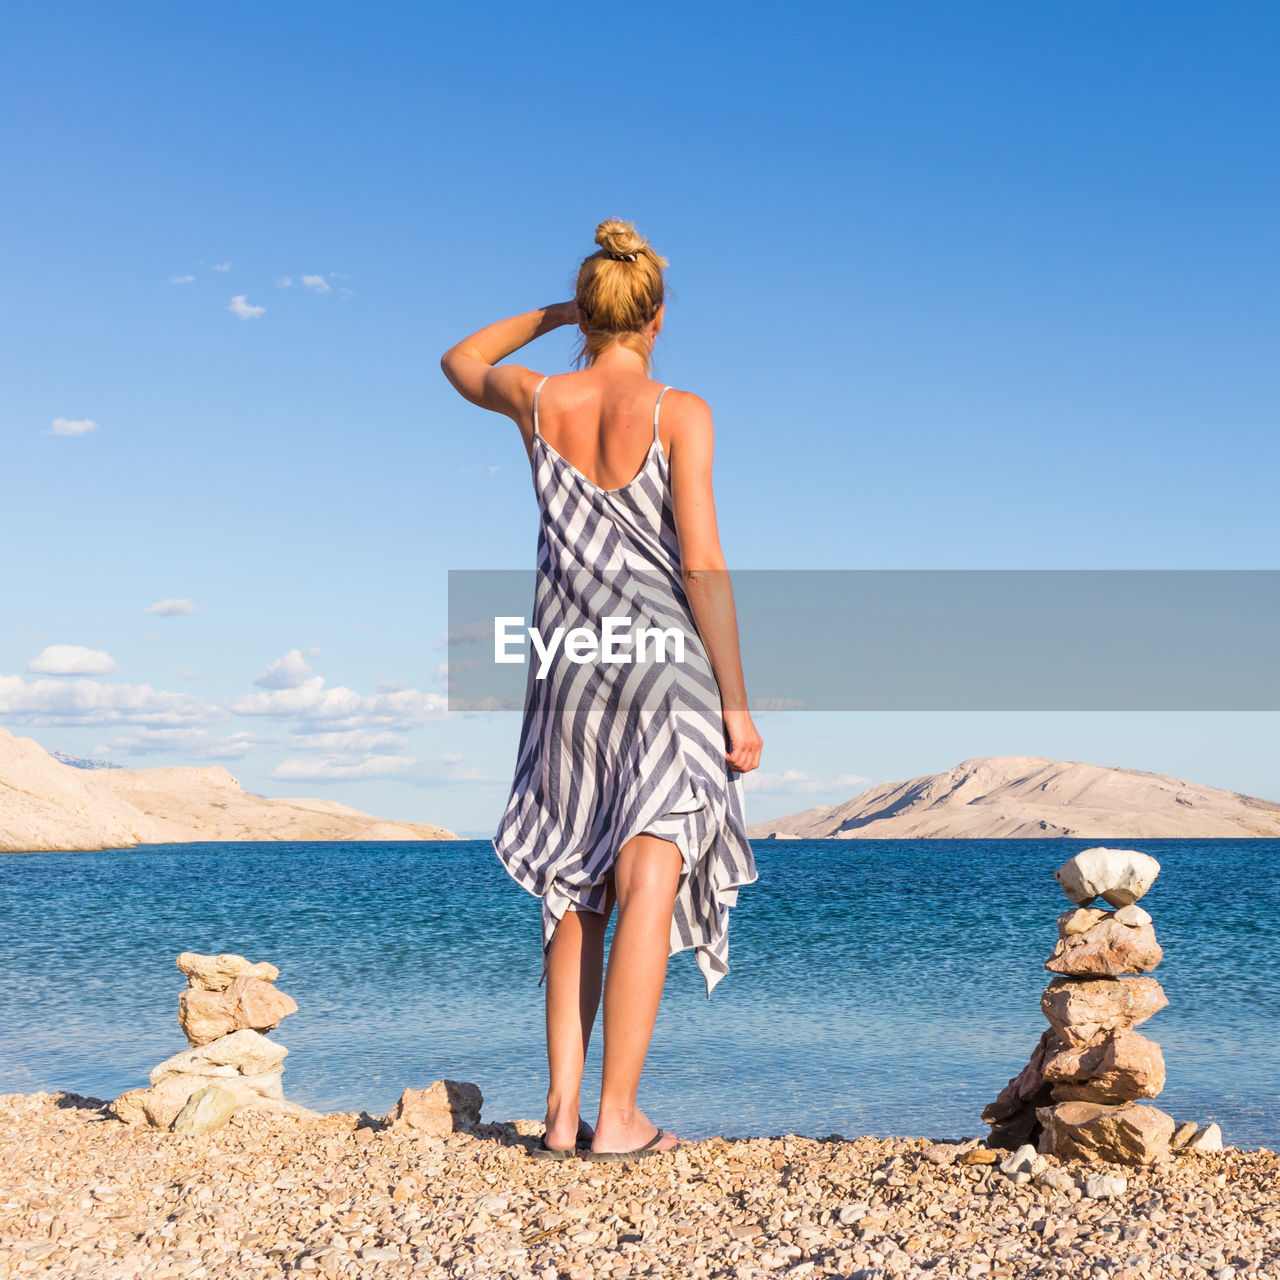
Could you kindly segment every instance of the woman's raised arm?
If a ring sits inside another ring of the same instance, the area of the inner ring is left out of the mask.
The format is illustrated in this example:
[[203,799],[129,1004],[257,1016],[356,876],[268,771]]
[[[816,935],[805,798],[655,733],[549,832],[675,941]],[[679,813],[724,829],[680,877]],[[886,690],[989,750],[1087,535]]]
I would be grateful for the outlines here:
[[567,324],[578,324],[577,304],[571,301],[551,305],[494,322],[463,339],[443,354],[440,364],[445,376],[463,397],[483,408],[509,416],[520,424],[527,415],[532,395],[530,384],[535,375],[532,370],[516,365],[499,366],[498,362],[543,334]]

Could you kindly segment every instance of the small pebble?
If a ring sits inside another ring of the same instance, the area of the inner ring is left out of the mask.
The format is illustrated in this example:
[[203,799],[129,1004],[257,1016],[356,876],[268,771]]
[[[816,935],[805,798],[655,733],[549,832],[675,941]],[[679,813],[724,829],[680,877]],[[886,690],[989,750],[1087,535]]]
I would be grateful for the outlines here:
[[1176,1148],[1184,1146],[1198,1131],[1199,1127],[1195,1121],[1186,1121],[1178,1124],[1171,1138],[1171,1147]]
[[[1026,1181],[1030,1179],[1037,1157],[1036,1147],[1025,1143],[1000,1162],[1000,1167],[1003,1172],[1020,1181]],[[1025,1174],[1026,1178],[1016,1178],[1020,1174]]]
[[1193,1137],[1185,1144],[1188,1150],[1208,1152],[1217,1152],[1223,1150],[1223,1139],[1222,1132],[1218,1124],[1210,1123],[1197,1131]]
[[1065,1170],[1050,1166],[1033,1175],[1033,1182],[1038,1187],[1064,1193],[1068,1193],[1075,1189],[1075,1181]]
[[1123,1195],[1127,1189],[1128,1184],[1125,1176],[1096,1174],[1088,1177],[1085,1184],[1084,1193],[1087,1198],[1100,1199],[1111,1198]]
[[400,1250],[390,1247],[377,1247],[375,1248],[366,1248],[359,1251],[357,1256],[363,1261],[370,1262],[388,1262],[399,1261],[401,1257]]

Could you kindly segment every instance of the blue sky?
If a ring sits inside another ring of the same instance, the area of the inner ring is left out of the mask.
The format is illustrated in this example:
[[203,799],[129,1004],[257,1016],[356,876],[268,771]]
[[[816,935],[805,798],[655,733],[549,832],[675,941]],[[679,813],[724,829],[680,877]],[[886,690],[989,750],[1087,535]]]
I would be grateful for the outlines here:
[[[537,517],[516,428],[459,400],[438,371],[440,351],[489,320],[562,298],[601,218],[631,217],[671,261],[671,293],[657,376],[705,396],[716,415],[721,529],[731,566],[767,568],[1276,568],[1278,116],[1274,79],[1280,10],[1263,3],[1016,4],[991,2],[639,8],[293,4],[28,6],[8,14],[0,96],[7,120],[0,459],[8,534],[0,641],[0,725],[49,746],[130,765],[224,763],[250,791],[324,795],[389,816],[488,832],[506,798],[518,719],[440,714],[446,570],[531,565]],[[941,770],[970,755],[1035,754],[1144,768],[1278,798],[1275,715],[914,715],[766,716],[766,760],[748,801],[753,819],[846,798],[861,783]],[[566,367],[570,339],[554,334],[515,358],[543,371]]]

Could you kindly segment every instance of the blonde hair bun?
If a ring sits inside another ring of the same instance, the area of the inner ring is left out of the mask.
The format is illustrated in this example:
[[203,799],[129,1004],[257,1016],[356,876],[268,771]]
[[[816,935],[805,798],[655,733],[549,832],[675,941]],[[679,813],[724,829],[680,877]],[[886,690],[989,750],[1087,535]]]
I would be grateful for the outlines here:
[[615,343],[629,346],[649,362],[651,341],[642,335],[664,304],[664,269],[668,264],[636,230],[633,222],[612,218],[598,224],[594,239],[599,248],[582,261],[575,280],[575,295],[583,336],[577,363],[591,363],[604,350]]
[[615,219],[608,219],[599,224],[596,230],[594,240],[606,254],[619,256],[638,253],[647,246],[647,242],[635,229],[634,223]]

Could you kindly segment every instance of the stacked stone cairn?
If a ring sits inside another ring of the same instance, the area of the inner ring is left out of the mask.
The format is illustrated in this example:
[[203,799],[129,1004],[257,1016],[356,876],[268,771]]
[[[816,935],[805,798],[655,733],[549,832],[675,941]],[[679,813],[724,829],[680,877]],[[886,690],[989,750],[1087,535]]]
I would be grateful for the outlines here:
[[178,1022],[192,1047],[160,1063],[150,1073],[150,1086],[124,1093],[111,1104],[111,1111],[124,1122],[172,1129],[181,1132],[203,1132],[218,1127],[238,1111],[245,1108],[306,1117],[315,1113],[285,1100],[282,1087],[283,1060],[289,1050],[264,1036],[298,1008],[293,999],[273,986],[279,969],[265,962],[254,964],[235,954],[205,955],[185,952],[177,957],[177,966],[189,981],[179,998]]
[[[1169,1003],[1160,984],[1148,975],[1163,957],[1148,913],[1137,905],[1159,874],[1159,862],[1143,852],[1098,847],[1079,852],[1053,874],[1074,906],[1058,918],[1058,941],[1044,968],[1056,974],[1043,994],[1041,1007],[1050,1024],[1023,1069],[982,1113],[991,1130],[987,1145],[1055,1156],[1140,1165],[1162,1160],[1176,1144],[1203,1150],[1221,1146],[1218,1126],[1177,1125],[1170,1115],[1141,1101],[1157,1096],[1165,1084],[1165,1066],[1159,1045],[1135,1029]],[[1111,910],[1094,905],[1099,897]]]

